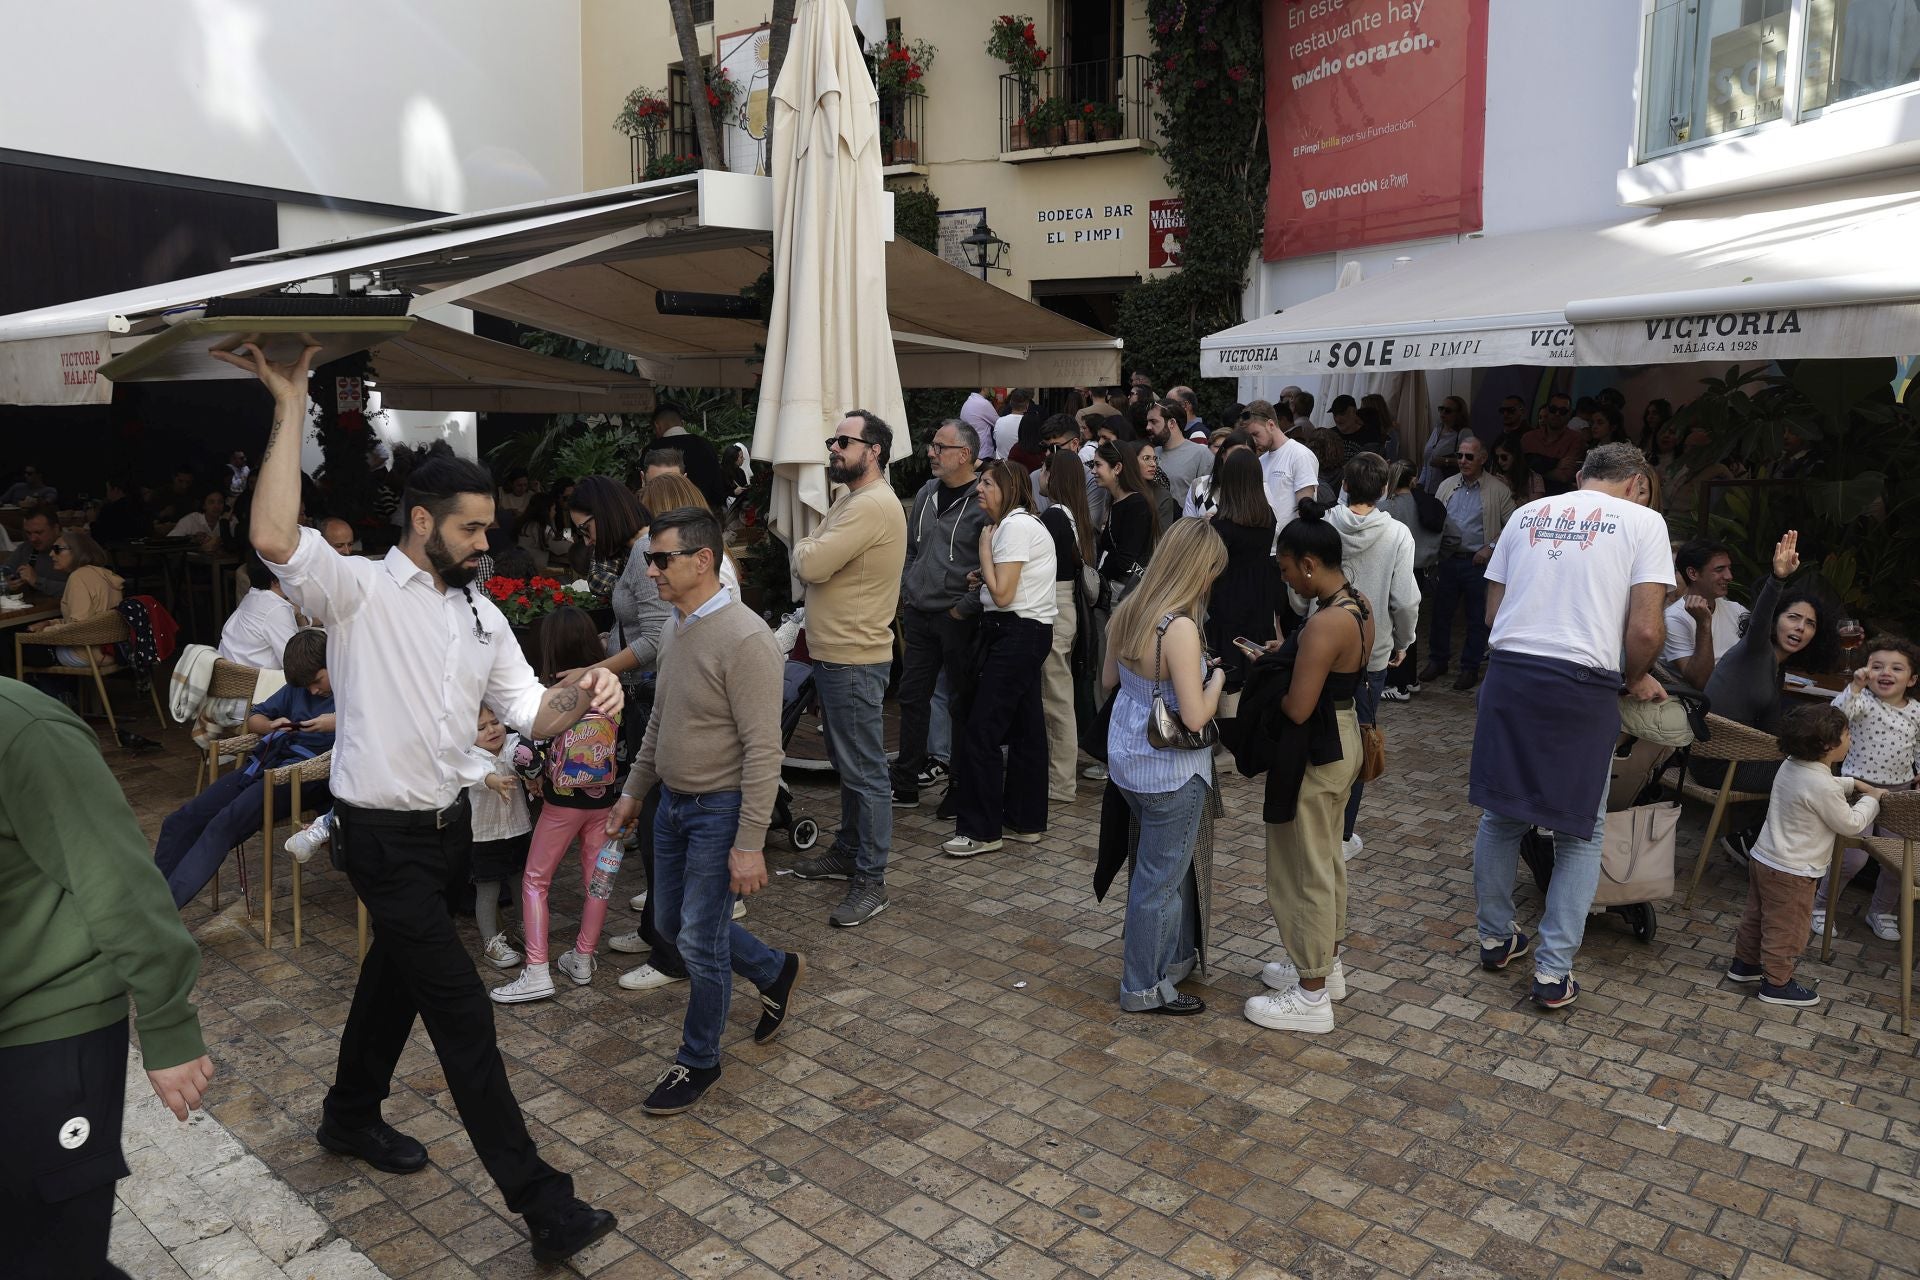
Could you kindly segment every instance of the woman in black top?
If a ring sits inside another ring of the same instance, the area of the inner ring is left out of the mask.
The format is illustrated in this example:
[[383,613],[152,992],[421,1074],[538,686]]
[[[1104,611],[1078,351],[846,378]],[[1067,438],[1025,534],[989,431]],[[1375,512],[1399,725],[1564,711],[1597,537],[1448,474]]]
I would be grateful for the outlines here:
[[1075,769],[1078,746],[1073,680],[1074,657],[1078,650],[1084,663],[1089,637],[1082,621],[1086,603],[1080,588],[1083,566],[1091,563],[1094,552],[1089,511],[1086,499],[1085,472],[1074,453],[1054,450],[1040,470],[1044,495],[1050,503],[1039,518],[1053,538],[1055,554],[1055,596],[1057,613],[1050,652],[1043,666],[1041,688],[1049,748],[1049,802],[1070,803],[1075,797]]
[[1096,565],[1106,587],[1104,594],[1109,609],[1145,568],[1161,532],[1159,513],[1137,463],[1137,453],[1128,453],[1118,442],[1106,441],[1097,447],[1092,465],[1093,476],[1110,497],[1109,515],[1096,544]]
[[1263,646],[1276,637],[1275,616],[1284,600],[1284,584],[1272,551],[1275,534],[1275,517],[1265,494],[1260,465],[1251,451],[1235,450],[1216,469],[1216,487],[1212,496],[1217,511],[1210,522],[1227,548],[1227,565],[1213,586],[1206,617],[1207,647],[1220,659],[1227,673],[1225,690],[1235,694],[1245,683],[1248,659],[1232,642],[1241,637]]

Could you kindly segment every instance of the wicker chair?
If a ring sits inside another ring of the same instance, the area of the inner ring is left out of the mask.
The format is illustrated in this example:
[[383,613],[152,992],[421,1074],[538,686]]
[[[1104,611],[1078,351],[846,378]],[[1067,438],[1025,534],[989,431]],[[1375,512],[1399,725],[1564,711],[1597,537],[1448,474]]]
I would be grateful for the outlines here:
[[[217,658],[214,662],[206,693],[207,701],[243,699],[251,702],[254,697],[261,669]],[[229,743],[241,743],[238,752],[249,750],[258,742],[253,736],[244,734],[217,740],[210,731],[207,743],[208,757],[199,764],[196,780],[196,791],[204,789],[217,776],[219,765],[237,759],[237,752],[228,749]]]
[[1689,752],[1693,760],[1725,761],[1726,767],[1719,788],[1702,787],[1683,774],[1679,786],[1680,797],[1712,803],[1713,811],[1692,874],[1685,904],[1691,906],[1715,840],[1719,836],[1729,807],[1734,804],[1765,803],[1770,799],[1769,793],[1738,791],[1733,786],[1738,766],[1743,763],[1776,762],[1784,759],[1773,734],[1709,713],[1710,739],[1694,742]]
[[1916,842],[1920,840],[1920,791],[1891,792],[1881,805],[1876,827],[1895,833],[1891,836],[1870,835],[1836,841],[1832,873],[1835,887],[1831,892],[1822,955],[1823,962],[1830,958],[1834,918],[1838,916],[1839,874],[1843,850],[1849,844],[1865,848],[1880,865],[1881,875],[1896,877],[1902,888],[1899,898],[1901,999],[1900,1004],[1900,1030],[1907,1035],[1912,1002],[1914,905],[1920,894],[1920,882],[1916,882]]
[[[96,647],[127,643],[129,636],[125,620],[112,612],[87,619],[57,623],[38,631],[20,631],[16,633],[16,678],[22,680],[29,674],[91,680],[117,746],[120,742],[117,722],[104,682],[104,676],[132,671],[108,656],[102,657]],[[24,657],[28,646],[54,647],[65,646],[81,647],[87,656],[87,665],[82,668],[60,665],[28,666]],[[157,687],[149,686],[157,719],[163,725],[167,722],[159,704]]]

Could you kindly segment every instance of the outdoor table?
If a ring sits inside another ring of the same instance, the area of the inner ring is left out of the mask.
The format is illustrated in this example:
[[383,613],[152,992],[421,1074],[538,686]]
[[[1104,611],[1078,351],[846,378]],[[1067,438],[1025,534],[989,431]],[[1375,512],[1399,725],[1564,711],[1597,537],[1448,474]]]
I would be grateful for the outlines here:
[[1829,702],[1851,682],[1852,671],[1825,675],[1807,676],[1797,673],[1789,673],[1783,681],[1783,691],[1788,694],[1820,702]]
[[0,610],[0,630],[10,629],[49,619],[57,619],[60,615],[59,598],[30,590],[20,593],[29,607],[12,610]]

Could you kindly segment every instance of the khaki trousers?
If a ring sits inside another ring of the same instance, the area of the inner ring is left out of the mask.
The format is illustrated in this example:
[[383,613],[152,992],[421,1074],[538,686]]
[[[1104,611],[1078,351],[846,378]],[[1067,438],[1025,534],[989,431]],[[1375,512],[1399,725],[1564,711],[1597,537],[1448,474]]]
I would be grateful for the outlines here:
[[1357,718],[1351,707],[1336,712],[1343,758],[1329,765],[1309,765],[1302,781],[1294,822],[1266,825],[1268,899],[1284,946],[1303,979],[1325,978],[1333,969],[1338,945],[1347,933],[1347,886],[1342,848],[1344,810],[1361,763],[1361,752]]
[[1076,633],[1074,598],[1077,582],[1071,580],[1055,583],[1056,616],[1050,653],[1044,662],[1042,674],[1042,697],[1049,751],[1049,800],[1069,804],[1075,797],[1075,772],[1078,754],[1077,731],[1070,657]]

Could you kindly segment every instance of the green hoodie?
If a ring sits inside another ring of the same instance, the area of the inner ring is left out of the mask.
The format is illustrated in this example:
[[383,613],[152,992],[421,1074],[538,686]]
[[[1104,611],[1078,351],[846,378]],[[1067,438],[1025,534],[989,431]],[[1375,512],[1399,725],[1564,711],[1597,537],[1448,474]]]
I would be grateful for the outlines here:
[[198,947],[183,925],[124,794],[102,757],[93,731],[58,702],[17,681],[0,677],[0,1048],[74,1037],[127,1018],[129,992],[139,1007],[137,1026],[146,1068],[154,1071],[193,1060],[206,1053],[191,993],[198,970]]

